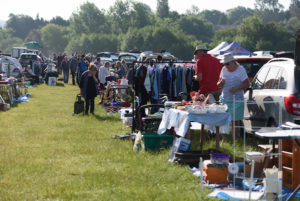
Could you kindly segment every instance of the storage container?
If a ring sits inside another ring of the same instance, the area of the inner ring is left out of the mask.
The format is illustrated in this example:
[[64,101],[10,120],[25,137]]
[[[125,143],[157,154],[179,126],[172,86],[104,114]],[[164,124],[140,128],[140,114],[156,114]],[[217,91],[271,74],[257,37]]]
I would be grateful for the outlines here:
[[211,153],[210,156],[211,163],[218,164],[229,164],[229,161],[230,155],[223,153]]
[[171,134],[165,134],[159,135],[155,133],[145,133],[144,132],[143,137],[145,148],[146,151],[158,151],[162,148],[167,148],[171,146],[173,141],[173,135]]

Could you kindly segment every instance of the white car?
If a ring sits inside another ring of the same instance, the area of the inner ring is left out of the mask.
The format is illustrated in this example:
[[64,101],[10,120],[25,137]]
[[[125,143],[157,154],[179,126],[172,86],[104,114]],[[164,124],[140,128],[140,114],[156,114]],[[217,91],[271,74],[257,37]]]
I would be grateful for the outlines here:
[[[5,76],[8,76],[8,74],[11,76],[16,77],[20,76],[22,72],[22,67],[18,60],[12,57],[0,55],[0,73],[4,73]],[[8,73],[8,69],[9,67],[10,69],[10,73]]]
[[300,125],[300,67],[296,65],[294,59],[284,58],[276,58],[271,60],[262,67],[255,76],[250,89],[245,94],[246,101],[244,119],[244,124],[247,131],[254,131],[264,127],[276,127],[288,122],[292,122]]

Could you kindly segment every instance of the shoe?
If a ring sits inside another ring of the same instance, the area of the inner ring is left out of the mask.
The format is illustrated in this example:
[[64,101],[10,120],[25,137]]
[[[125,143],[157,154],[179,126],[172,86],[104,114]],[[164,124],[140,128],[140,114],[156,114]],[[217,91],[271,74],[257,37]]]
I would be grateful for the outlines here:
[[88,115],[88,112],[85,112],[84,115]]
[[94,112],[90,112],[90,114],[94,115]]

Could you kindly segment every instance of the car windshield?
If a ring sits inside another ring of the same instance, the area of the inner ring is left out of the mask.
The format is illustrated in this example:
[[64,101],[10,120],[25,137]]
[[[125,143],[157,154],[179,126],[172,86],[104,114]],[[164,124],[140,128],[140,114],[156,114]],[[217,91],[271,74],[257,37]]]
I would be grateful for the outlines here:
[[132,63],[132,62],[137,60],[137,58],[133,56],[129,55],[121,55],[123,56],[119,56],[119,60],[122,61],[120,60],[125,60],[127,64],[128,63]]
[[102,53],[101,53],[96,56],[98,57],[103,57],[110,58],[110,54]]
[[268,61],[259,61],[255,60],[251,61],[249,60],[247,61],[238,61],[245,69],[247,73],[248,77],[253,78],[261,67]]

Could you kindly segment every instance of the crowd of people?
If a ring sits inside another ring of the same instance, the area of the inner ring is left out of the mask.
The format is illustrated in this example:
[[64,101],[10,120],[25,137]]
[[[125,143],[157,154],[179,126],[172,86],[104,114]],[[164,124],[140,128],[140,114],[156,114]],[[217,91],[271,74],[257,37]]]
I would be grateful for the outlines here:
[[62,74],[64,83],[69,83],[69,75],[73,76],[72,77],[72,84],[74,85],[78,84],[80,91],[81,95],[85,98],[85,114],[89,113],[94,114],[94,108],[95,102],[94,100],[98,93],[98,88],[105,90],[105,86],[108,81],[115,81],[118,79],[125,78],[128,70],[125,60],[115,62],[115,63],[106,62],[102,63],[101,58],[93,56],[89,54],[80,55],[77,53],[73,53],[70,57],[65,54],[60,54],[57,56],[54,52],[53,57],[53,62],[55,62],[59,74]]
[[[235,132],[238,138],[238,130],[239,122],[243,119],[244,113],[244,104],[242,100],[244,99],[244,89],[249,88],[249,80],[245,69],[234,59],[233,55],[229,53],[225,54],[223,60],[221,61],[207,53],[208,49],[205,45],[198,45],[194,52],[194,58],[196,61],[196,65],[194,79],[199,81],[199,90],[198,92],[205,95],[212,94],[217,102],[219,101],[228,106],[230,114],[235,117],[232,126],[235,125],[237,128]],[[98,93],[98,88],[105,89],[105,85],[107,81],[115,81],[118,79],[126,77],[128,69],[125,61],[118,61],[112,64],[108,62],[102,63],[100,58],[95,58],[90,55],[79,55],[76,52],[69,57],[65,54],[53,55],[53,61],[56,62],[59,73],[63,73],[63,79],[65,83],[68,83],[70,73],[72,76],[72,85],[78,84],[80,88],[80,93],[85,99],[85,114],[89,113],[94,114],[94,100]],[[233,105],[233,100],[239,101]],[[223,135],[223,140],[226,140],[226,135]]]

